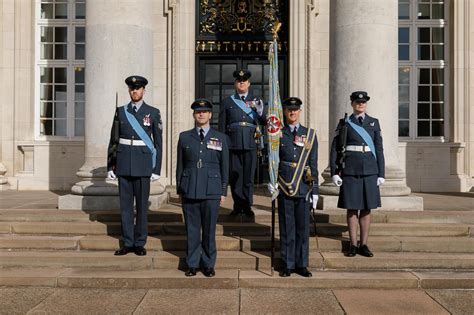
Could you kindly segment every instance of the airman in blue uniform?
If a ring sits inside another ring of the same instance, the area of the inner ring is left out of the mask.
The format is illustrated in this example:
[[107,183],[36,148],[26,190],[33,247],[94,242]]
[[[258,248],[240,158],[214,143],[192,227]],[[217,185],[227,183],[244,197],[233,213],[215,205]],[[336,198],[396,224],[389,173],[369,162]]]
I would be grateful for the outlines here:
[[210,128],[209,122],[212,116],[212,103],[205,99],[196,99],[191,106],[196,128],[180,133],[177,149],[177,165],[176,174],[177,192],[181,197],[187,236],[187,261],[188,269],[184,275],[189,276],[195,276],[198,268],[202,268],[203,274],[207,277],[212,277],[216,274],[214,269],[217,255],[215,233],[219,207],[224,201],[227,191],[229,168],[229,155],[226,135]]
[[224,99],[221,106],[219,117],[219,131],[228,135],[230,154],[230,182],[232,195],[234,203],[231,215],[244,214],[251,217],[255,215],[251,208],[253,201],[254,179],[257,162],[257,149],[256,136],[258,138],[262,127],[265,123],[264,105],[262,100],[254,98],[249,92],[251,72],[247,70],[238,70],[233,73],[235,80],[235,85],[236,93]]
[[[290,97],[282,102],[285,120],[285,126],[282,130],[282,136],[280,140],[279,154],[280,160],[278,185],[280,192],[278,199],[278,206],[281,256],[285,266],[279,276],[288,277],[294,272],[304,277],[312,277],[311,272],[307,269],[309,258],[309,220],[311,207],[316,208],[319,192],[317,158],[318,143],[315,131],[301,125],[299,121],[302,102],[298,97]],[[270,184],[270,192],[274,191]]]
[[[158,180],[160,176],[162,159],[162,120],[158,109],[146,104],[143,100],[146,86],[148,82],[146,78],[135,75],[127,78],[125,82],[128,86],[131,101],[126,105],[117,108],[111,132],[108,155],[108,179],[115,181],[118,177],[123,246],[116,251],[114,255],[125,255],[131,252],[141,256],[146,255],[145,247],[148,227],[147,216],[150,188],[150,181]],[[135,221],[133,208],[134,200],[136,204],[136,219]]]
[[[340,187],[338,207],[347,209],[347,222],[349,230],[351,244],[347,256],[352,257],[358,253],[369,258],[373,256],[367,245],[371,210],[381,206],[379,185],[383,184],[385,180],[385,167],[382,138],[380,125],[378,120],[366,114],[367,103],[370,99],[366,91],[355,91],[350,96],[353,112],[347,120],[341,119],[336,130],[336,135],[332,143],[330,158],[330,164],[332,180],[335,185]],[[342,167],[337,161],[338,143],[344,143],[345,149],[345,155]],[[358,223],[360,227],[360,241],[358,245],[357,228]],[[345,141],[338,139],[343,133],[347,135]],[[342,133],[343,128],[348,131]]]

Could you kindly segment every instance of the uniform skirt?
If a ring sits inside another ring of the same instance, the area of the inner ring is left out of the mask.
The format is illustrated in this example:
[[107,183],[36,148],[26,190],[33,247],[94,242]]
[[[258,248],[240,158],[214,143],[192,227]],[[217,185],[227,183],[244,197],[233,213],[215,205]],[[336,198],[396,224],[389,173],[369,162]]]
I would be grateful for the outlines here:
[[340,189],[338,204],[338,208],[363,210],[368,209],[373,209],[381,206],[381,200],[379,186],[377,186],[377,175],[356,176],[344,175],[343,178],[343,183]]

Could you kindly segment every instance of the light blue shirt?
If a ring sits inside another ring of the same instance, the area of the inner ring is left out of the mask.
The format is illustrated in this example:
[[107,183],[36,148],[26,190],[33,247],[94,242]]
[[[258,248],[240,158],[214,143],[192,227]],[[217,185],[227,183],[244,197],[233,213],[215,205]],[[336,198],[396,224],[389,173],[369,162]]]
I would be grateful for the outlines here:
[[138,101],[140,102],[136,102],[136,103],[132,101],[131,103],[132,105],[132,110],[134,105],[137,109],[136,111],[138,111],[143,104],[143,100]]
[[203,129],[204,131],[204,137],[206,137],[208,132],[209,132],[210,128],[211,127],[197,127],[195,128],[198,135],[199,137],[200,135],[200,129]]
[[289,128],[290,126],[290,131],[293,132],[294,128],[297,128],[298,131],[300,127],[300,123],[296,123],[298,124],[292,125],[290,123]]

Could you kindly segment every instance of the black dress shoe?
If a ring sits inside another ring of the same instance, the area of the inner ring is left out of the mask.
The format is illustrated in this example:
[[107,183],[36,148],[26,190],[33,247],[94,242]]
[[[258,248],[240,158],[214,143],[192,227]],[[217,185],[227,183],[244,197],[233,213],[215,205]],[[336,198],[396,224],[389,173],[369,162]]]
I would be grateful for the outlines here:
[[361,245],[359,248],[358,253],[363,256],[368,257],[372,257],[374,256],[372,252],[371,252],[367,246],[368,245]]
[[228,215],[233,216],[237,216],[241,214],[243,212],[239,209],[235,209]]
[[134,248],[132,247],[121,247],[121,248],[115,251],[114,255],[119,256],[125,255],[131,252],[134,252]]
[[140,246],[141,247],[136,247],[134,251],[137,256],[145,256],[147,253],[146,249],[144,247]]
[[246,210],[242,213],[247,217],[252,218],[255,216],[255,213],[250,209]]
[[190,268],[185,272],[185,276],[188,277],[196,276],[197,272],[196,268]]
[[304,277],[312,277],[312,273],[305,267],[301,267],[303,268],[297,268],[295,269],[295,273],[296,273],[301,276]]
[[280,277],[290,277],[292,272],[291,269],[289,269],[285,268],[285,270],[284,268],[280,274]]
[[349,251],[347,252],[346,256],[351,257],[357,256],[356,255],[358,251],[358,247],[354,245],[350,245]]
[[215,272],[214,268],[204,268],[202,272],[203,272],[203,274],[207,277],[213,277],[215,276]]

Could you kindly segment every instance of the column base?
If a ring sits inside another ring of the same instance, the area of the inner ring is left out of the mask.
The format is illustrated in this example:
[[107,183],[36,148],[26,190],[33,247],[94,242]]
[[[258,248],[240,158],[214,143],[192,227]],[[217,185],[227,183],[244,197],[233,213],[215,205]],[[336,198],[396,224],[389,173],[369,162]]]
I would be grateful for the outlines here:
[[[101,180],[93,180],[78,181],[71,189],[72,194],[65,195],[58,198],[58,209],[63,210],[118,210],[120,207],[118,192],[118,182],[100,179]],[[168,194],[165,188],[159,181],[151,183],[150,187],[149,208],[151,210],[156,210],[160,208],[162,204],[166,202],[168,198]]]
[[[392,196],[381,197],[381,201],[382,207],[376,209],[374,210],[391,211],[423,211],[423,198],[417,196],[409,195],[407,196]],[[344,210],[337,207],[338,196],[324,195],[320,195],[318,202],[318,209],[327,210]]]

